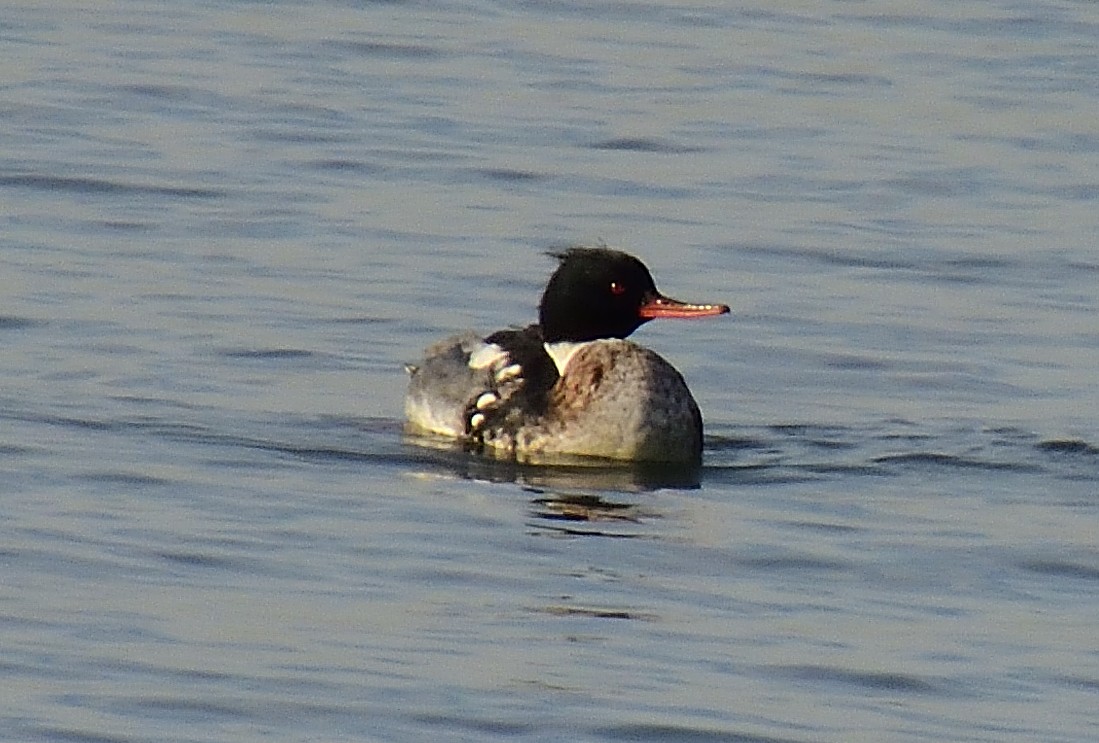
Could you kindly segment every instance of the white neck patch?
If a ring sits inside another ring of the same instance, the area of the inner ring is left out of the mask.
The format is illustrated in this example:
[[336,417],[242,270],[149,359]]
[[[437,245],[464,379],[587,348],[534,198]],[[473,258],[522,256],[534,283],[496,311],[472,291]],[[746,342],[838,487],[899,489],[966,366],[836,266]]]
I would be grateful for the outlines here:
[[593,341],[578,342],[559,341],[551,343],[544,343],[544,348],[554,361],[560,376],[564,376],[567,367],[572,357],[580,350]]

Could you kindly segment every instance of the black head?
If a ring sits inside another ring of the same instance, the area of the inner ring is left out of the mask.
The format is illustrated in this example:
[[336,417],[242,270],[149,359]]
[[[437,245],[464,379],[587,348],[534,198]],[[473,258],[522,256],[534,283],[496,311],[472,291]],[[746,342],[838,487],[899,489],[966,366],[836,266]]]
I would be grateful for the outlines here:
[[604,338],[626,338],[642,324],[656,317],[688,317],[721,314],[729,311],[725,305],[691,305],[672,300],[660,294],[647,267],[637,259],[625,253],[605,248],[573,247],[555,255],[561,263],[550,279],[542,296],[539,311],[544,340],[548,342],[565,341],[581,342]]

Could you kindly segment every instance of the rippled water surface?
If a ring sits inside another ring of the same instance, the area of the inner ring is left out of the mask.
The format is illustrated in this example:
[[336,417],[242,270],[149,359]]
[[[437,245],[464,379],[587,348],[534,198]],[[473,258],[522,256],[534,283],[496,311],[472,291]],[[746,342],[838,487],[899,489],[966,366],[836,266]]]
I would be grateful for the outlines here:
[[[1099,320],[1099,54],[1099,9],[1091,2],[473,3],[29,3],[8,5],[0,22],[5,61],[0,88],[0,646],[0,738],[23,741],[425,740],[608,741],[1091,741],[1099,734]],[[730,318],[648,325],[635,335],[683,370],[708,420],[705,465],[695,473],[646,468],[521,468],[402,438],[403,365],[441,335],[531,321],[553,246],[601,239],[640,254],[672,297],[732,304]]]

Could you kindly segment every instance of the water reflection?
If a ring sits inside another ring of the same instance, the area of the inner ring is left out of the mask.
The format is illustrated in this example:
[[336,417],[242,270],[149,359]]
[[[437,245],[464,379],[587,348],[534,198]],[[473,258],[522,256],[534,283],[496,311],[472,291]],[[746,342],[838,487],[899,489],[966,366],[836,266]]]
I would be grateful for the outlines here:
[[570,536],[579,537],[588,536],[622,538],[634,538],[643,536],[636,528],[648,518],[658,517],[656,513],[645,511],[637,504],[614,501],[598,495],[559,493],[547,493],[533,499],[531,503],[531,514],[539,520],[532,525],[536,530],[560,536]]
[[452,441],[424,437],[406,433],[403,440],[409,450],[417,452],[415,459],[430,461],[449,470],[460,477],[491,482],[513,482],[532,488],[552,491],[643,492],[661,489],[694,489],[699,487],[702,469],[701,465],[689,465],[645,462],[619,462],[578,457],[557,459],[553,464],[534,464],[490,457],[465,451]]

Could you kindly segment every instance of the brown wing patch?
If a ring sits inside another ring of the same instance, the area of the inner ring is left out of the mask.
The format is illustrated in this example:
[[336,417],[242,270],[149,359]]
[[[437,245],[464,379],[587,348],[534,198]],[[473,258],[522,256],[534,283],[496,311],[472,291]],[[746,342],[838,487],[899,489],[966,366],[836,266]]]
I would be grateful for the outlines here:
[[550,407],[563,417],[572,417],[586,409],[598,391],[605,378],[613,367],[617,351],[606,344],[598,343],[581,349],[570,360],[565,375],[557,380],[551,394],[552,399]]

